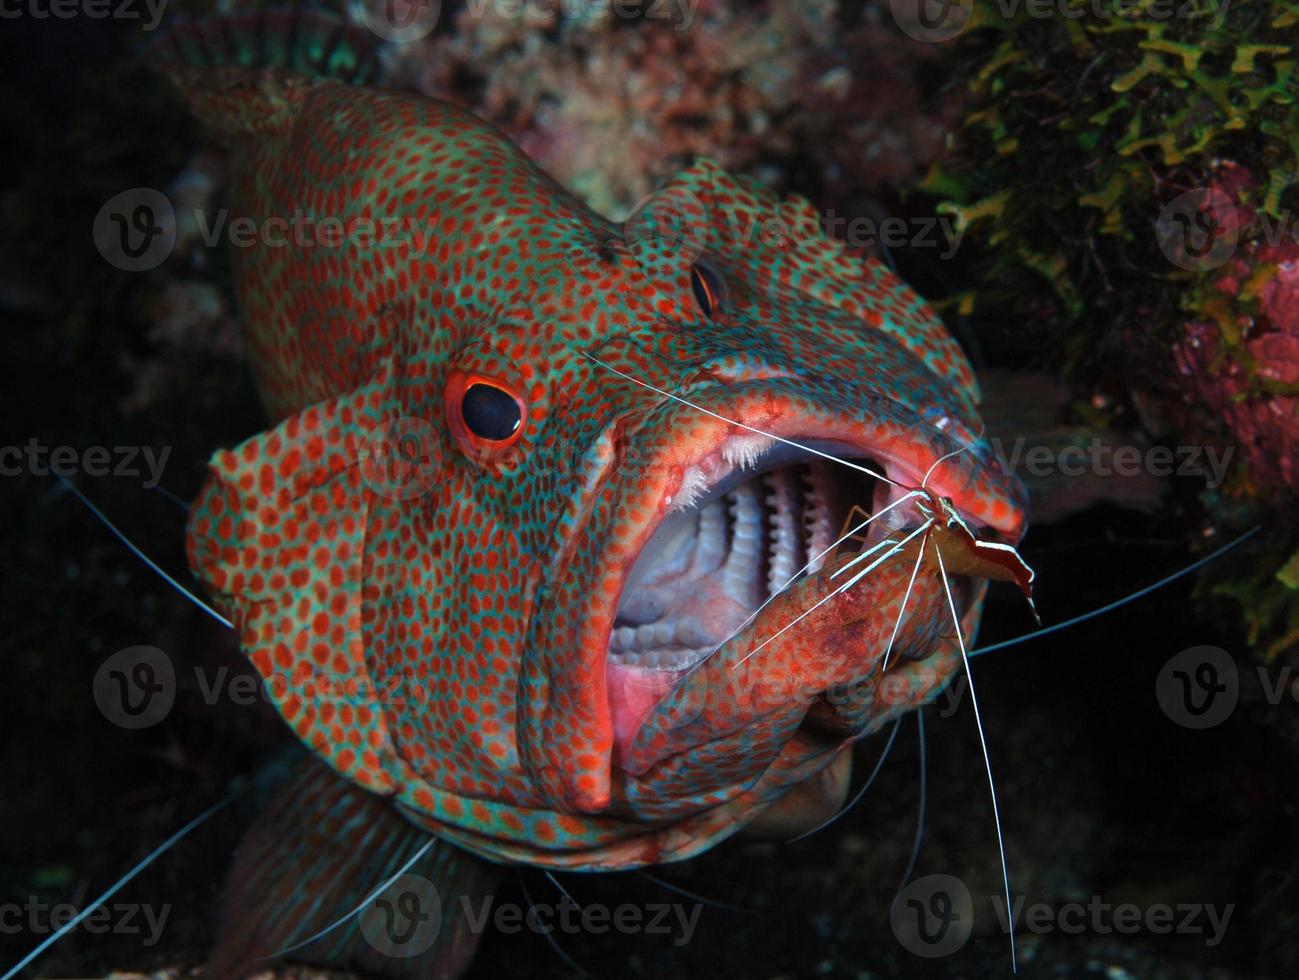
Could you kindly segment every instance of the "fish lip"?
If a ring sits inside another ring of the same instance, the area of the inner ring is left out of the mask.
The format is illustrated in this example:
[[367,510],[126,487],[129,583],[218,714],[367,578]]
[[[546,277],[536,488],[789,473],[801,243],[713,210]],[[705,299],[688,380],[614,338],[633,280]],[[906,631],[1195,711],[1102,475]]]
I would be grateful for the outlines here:
[[[852,459],[869,459],[883,465],[884,475],[897,484],[887,500],[921,485],[942,453],[930,450],[919,466],[876,442],[804,420],[794,424],[762,426],[763,431],[786,441],[768,447],[756,466],[746,472],[736,465],[714,473],[700,489],[696,503],[715,499],[737,480],[743,480],[768,471],[785,460],[806,459],[811,455],[802,447]],[[708,657],[707,652],[683,668],[661,670],[658,678],[645,674],[656,687],[647,704],[630,711],[627,702],[611,693],[617,683],[626,681],[629,670],[645,672],[643,665],[616,663],[610,652],[615,622],[632,570],[645,547],[675,507],[675,495],[685,483],[684,478],[674,486],[665,488],[659,513],[639,527],[640,547],[611,572],[617,588],[604,590],[616,598],[604,609],[599,646],[605,663],[605,707],[613,735],[613,763],[617,762],[655,706]],[[1017,541],[1023,517],[997,527],[971,515],[964,486],[955,485],[945,488],[955,507],[974,529],[986,528],[991,536]],[[736,440],[748,441],[763,438],[745,427],[732,425],[678,466],[684,470],[702,460],[725,455],[725,447]],[[968,453],[966,457],[978,472],[997,467],[995,463]],[[870,529],[876,539],[884,534],[881,523]],[[959,614],[964,617],[967,607],[958,594]],[[728,385],[726,393],[733,397],[736,390]],[[909,527],[917,526],[918,518],[911,520]],[[904,504],[897,513],[912,509]]]

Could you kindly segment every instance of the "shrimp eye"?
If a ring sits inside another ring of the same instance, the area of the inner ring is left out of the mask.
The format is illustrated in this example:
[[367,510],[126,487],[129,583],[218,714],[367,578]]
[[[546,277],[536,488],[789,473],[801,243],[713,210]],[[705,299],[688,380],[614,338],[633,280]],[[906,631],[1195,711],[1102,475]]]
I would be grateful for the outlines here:
[[696,265],[691,268],[691,287],[698,306],[705,316],[711,319],[720,311],[722,291],[720,278],[714,271],[703,265]]
[[473,457],[492,458],[515,444],[523,434],[527,420],[526,402],[510,385],[497,379],[474,374],[455,372],[449,380],[445,397],[449,423],[465,451]]
[[469,385],[462,396],[461,412],[467,429],[474,435],[483,440],[499,442],[511,439],[522,423],[522,406],[512,393],[489,382],[478,381]]

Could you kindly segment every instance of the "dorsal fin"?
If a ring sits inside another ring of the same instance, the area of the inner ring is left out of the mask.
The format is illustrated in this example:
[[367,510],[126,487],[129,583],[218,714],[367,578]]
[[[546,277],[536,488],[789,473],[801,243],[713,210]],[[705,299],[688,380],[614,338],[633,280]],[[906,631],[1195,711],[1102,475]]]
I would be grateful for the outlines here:
[[319,84],[371,84],[379,77],[379,41],[374,35],[331,14],[311,8],[272,9],[252,14],[218,15],[181,21],[148,49],[148,61],[174,81],[198,118],[223,139],[284,128],[291,123],[305,93]]

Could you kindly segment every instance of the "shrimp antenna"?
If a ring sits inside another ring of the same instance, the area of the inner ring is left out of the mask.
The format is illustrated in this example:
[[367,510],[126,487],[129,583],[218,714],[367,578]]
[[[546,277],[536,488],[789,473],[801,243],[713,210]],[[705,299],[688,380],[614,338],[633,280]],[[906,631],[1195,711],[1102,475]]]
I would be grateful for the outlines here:
[[1027,634],[1001,641],[970,651],[969,656],[973,657],[1007,648],[1069,628],[1105,614],[1137,600],[1184,577],[1193,573],[1239,546],[1263,529],[1261,524],[1245,532],[1226,544],[1189,565],[1131,594],[1088,612]]
[[261,958],[265,960],[275,959],[300,949],[322,938],[356,917],[375,899],[404,874],[438,842],[439,838],[432,836],[392,875],[364,898],[360,904],[328,926],[306,939]]
[[887,741],[872,771],[867,779],[849,802],[830,817],[817,826],[785,842],[791,844],[816,834],[834,823],[858,805],[880,772],[891,751],[899,730],[902,718],[898,717],[895,721]]
[[174,504],[174,505],[186,513],[190,510],[190,505],[183,499],[160,484],[154,484],[151,488]]
[[636,873],[656,886],[683,896],[701,904],[717,908],[724,911],[746,915],[756,914],[754,910],[705,897],[652,874],[642,869],[638,869]]
[[923,559],[925,548],[929,538],[924,538],[921,542],[916,561],[900,606],[899,612],[887,646],[885,654],[882,660],[881,672],[886,671],[891,653],[897,638],[906,608],[915,584]]
[[927,749],[922,704],[914,713],[917,723],[919,751],[919,798],[917,824],[910,858],[898,889],[890,908],[895,904],[911,878],[918,860],[921,847],[926,816],[927,794]]
[[[941,463],[964,452],[972,450],[974,443],[961,443],[958,448],[939,457],[933,462],[926,472],[921,482],[921,489],[927,489],[928,482],[933,473]],[[981,422],[980,429],[975,438],[975,442],[981,440],[986,432],[986,422]]]
[[[916,537],[928,531],[935,522],[931,519],[918,527],[899,542],[894,543],[890,538],[882,545],[893,545],[889,550],[843,584],[823,597],[788,624],[769,637],[739,660],[731,669],[734,670],[827,602],[851,588],[877,567],[901,551]],[[854,563],[864,557],[865,553],[853,559]],[[876,551],[881,546],[876,546],[870,553]]]
[[[554,937],[552,929],[541,930],[548,944],[565,965],[579,976],[585,978],[594,976],[579,964],[562,948]],[[521,870],[518,873],[519,883],[528,904],[529,915],[536,910],[536,906],[532,898]]]
[[544,875],[563,897],[568,899],[576,908],[581,909],[581,906],[572,896],[555,875],[548,869],[544,871]]
[[866,474],[890,485],[904,489],[909,489],[885,475],[868,468],[814,448],[734,420],[703,407],[682,397],[637,378],[620,370],[584,351],[583,356],[618,376],[667,398],[676,401],[711,417],[751,432],[774,440]]
[[956,609],[940,548],[935,548],[938,568],[955,628],[958,644],[964,664],[989,786],[1002,873],[1008,922],[1012,927],[1008,929],[1010,945],[1012,972],[1017,974],[1017,960],[1013,927],[1013,917],[1011,893],[1001,822],[991,763],[968,654],[966,649],[961,621]]
[[124,534],[106,515],[66,478],[56,474],[56,478],[67,489],[123,544],[152,570],[188,600],[224,626],[233,629],[234,623],[204,602],[151,559]]
[[159,857],[204,822],[238,797],[244,790],[238,789],[191,820],[146,856],[94,901],[86,905],[80,913],[53,933],[2,976],[0,980],[10,980],[42,953],[77,926],[123,887],[148,867]]
[[792,575],[751,613],[722,643],[718,644],[718,650],[733,638],[750,623],[773,601],[782,594],[803,575],[815,567],[838,547],[859,533],[876,520],[892,509],[919,495],[919,491],[910,491],[868,517],[810,559],[805,565]]

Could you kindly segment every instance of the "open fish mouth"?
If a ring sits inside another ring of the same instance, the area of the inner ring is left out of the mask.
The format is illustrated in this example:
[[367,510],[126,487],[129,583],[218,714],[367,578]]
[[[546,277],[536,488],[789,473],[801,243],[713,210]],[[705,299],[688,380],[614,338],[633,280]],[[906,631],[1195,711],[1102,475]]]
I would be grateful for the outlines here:
[[[842,593],[830,567],[798,573],[837,540],[854,505],[875,514],[908,496],[869,528],[866,542],[921,526],[920,486],[945,500],[976,534],[991,525],[1001,541],[1016,542],[1024,527],[1023,493],[978,440],[968,405],[931,400],[918,408],[871,384],[783,374],[746,365],[743,371],[703,367],[682,396],[655,387],[656,399],[610,418],[586,457],[581,504],[567,516],[553,578],[540,596],[523,668],[519,738],[524,758],[554,804],[587,813],[603,813],[625,792],[651,791],[640,775],[673,757],[703,793],[713,792],[712,780],[731,779],[738,760],[765,758],[788,742],[803,715],[824,715],[817,702],[869,679],[900,621],[896,660],[920,652],[953,626],[929,573],[919,575],[912,600],[902,603],[920,537]],[[550,727],[581,718],[594,750],[576,758],[553,741]],[[879,721],[880,714],[837,705],[830,720],[846,732]],[[695,757],[706,745],[727,759],[725,775]],[[933,684],[911,684],[916,698],[932,693]],[[739,736],[732,754],[718,739]],[[635,376],[615,370],[623,389]],[[963,589],[953,580],[955,598],[964,606]]]
[[[853,553],[890,539],[899,540],[920,527],[923,517],[912,501],[890,508],[923,478],[861,447],[838,441],[797,437],[782,441],[755,433],[729,436],[718,449],[687,468],[676,493],[623,580],[608,639],[607,676],[615,743],[626,746],[650,712],[690,671],[755,622],[765,636],[787,623],[768,624],[767,605],[774,597],[814,575],[837,556],[836,542],[848,529],[889,508],[844,547]],[[951,584],[958,614],[963,616],[973,592],[967,579],[952,575]],[[909,650],[906,659],[922,659],[927,651]]]
[[[730,637],[765,602],[801,576],[819,571],[854,502],[869,510],[889,486],[868,473],[852,470],[764,436],[742,436],[725,443],[719,454],[730,471],[708,478],[698,465],[683,480],[683,492],[659,524],[625,578],[608,644],[611,665],[670,671],[688,670]],[[849,460],[878,474],[885,467],[868,456]],[[872,540],[880,540],[888,529],[879,521],[868,528]],[[839,455],[846,447],[808,443],[813,448]]]

